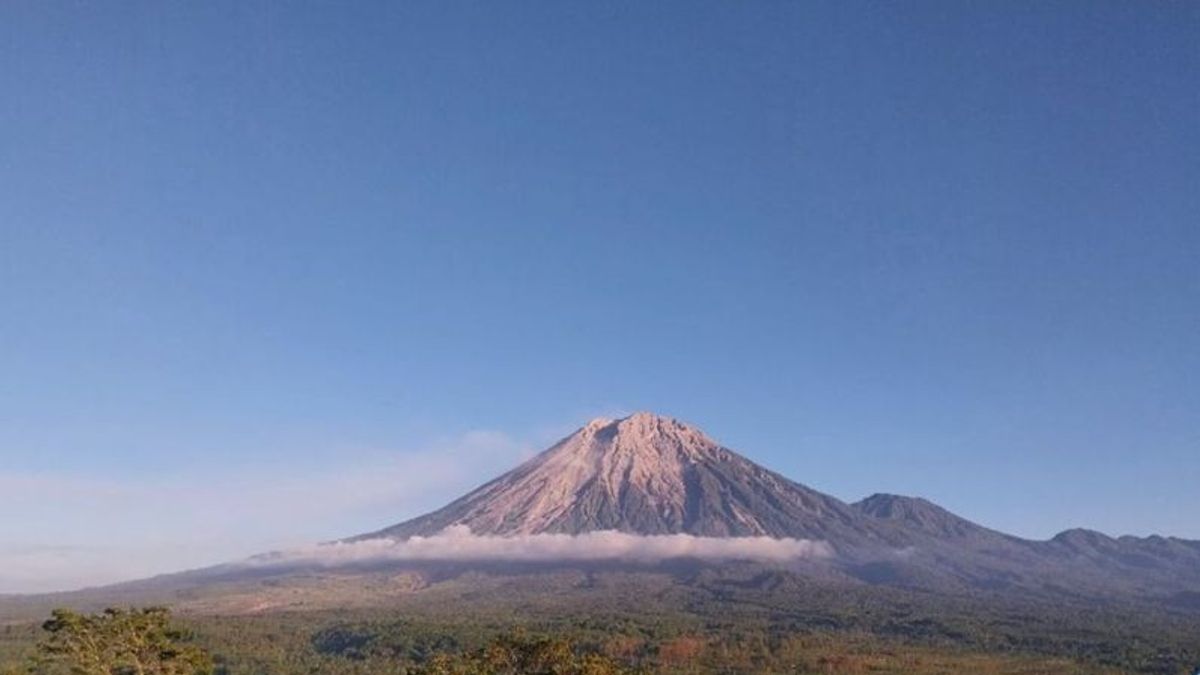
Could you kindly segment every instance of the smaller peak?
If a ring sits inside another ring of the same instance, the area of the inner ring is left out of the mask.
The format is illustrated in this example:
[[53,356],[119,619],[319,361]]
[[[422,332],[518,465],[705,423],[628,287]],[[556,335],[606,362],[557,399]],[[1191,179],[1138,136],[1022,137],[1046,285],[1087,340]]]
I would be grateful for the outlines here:
[[1060,537],[1077,536],[1094,536],[1107,537],[1102,533],[1095,530],[1084,528],[1071,528],[1061,532],[1056,536]]
[[935,506],[933,503],[921,497],[910,496],[887,493],[875,493],[861,500],[855,504],[856,506],[867,507],[879,505],[912,505]]
[[877,493],[851,505],[856,510],[868,516],[885,520],[897,521],[943,537],[965,538],[987,535],[990,531],[975,523],[955,514],[924,498],[882,493]]
[[877,503],[918,500],[919,498],[890,493],[875,493],[858,502],[863,504],[870,503]]
[[898,517],[905,514],[910,515],[933,512],[942,514],[945,510],[923,498],[886,493],[876,493],[851,505],[862,512],[879,517]]
[[1063,531],[1054,536],[1052,540],[1057,542],[1078,545],[1083,544],[1096,545],[1115,541],[1110,537],[1103,533],[1093,530],[1082,528],[1074,528]]

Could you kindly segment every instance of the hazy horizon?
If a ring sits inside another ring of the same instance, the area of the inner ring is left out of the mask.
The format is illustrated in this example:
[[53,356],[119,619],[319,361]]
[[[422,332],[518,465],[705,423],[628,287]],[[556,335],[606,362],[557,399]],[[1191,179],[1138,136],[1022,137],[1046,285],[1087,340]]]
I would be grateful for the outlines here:
[[1038,540],[1072,527],[1200,539],[1200,233],[1199,12],[1189,5],[915,3],[453,5],[430,3],[289,6],[222,2],[195,5],[16,3],[0,7],[0,130],[0,513],[0,593],[57,590],[169,572],[366,532],[440,506],[596,418],[647,409],[686,420],[759,464],[848,502],[879,492],[921,496],[987,527]]

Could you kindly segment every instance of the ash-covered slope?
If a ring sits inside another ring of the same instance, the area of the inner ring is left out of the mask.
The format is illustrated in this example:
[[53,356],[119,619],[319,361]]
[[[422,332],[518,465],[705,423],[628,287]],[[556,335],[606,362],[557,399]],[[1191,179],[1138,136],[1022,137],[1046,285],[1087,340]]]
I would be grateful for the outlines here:
[[429,537],[453,526],[465,526],[476,535],[578,534],[610,530],[640,535],[683,534],[711,537],[763,536],[824,541],[837,555],[828,563],[836,572],[868,581],[941,590],[979,589],[1066,592],[1089,596],[1131,593],[1169,598],[1180,592],[1200,591],[1200,543],[1159,537],[1114,539],[1097,534],[1069,531],[1049,541],[1030,541],[978,525],[921,498],[878,494],[851,505],[774,473],[724,447],[690,425],[646,412],[618,420],[596,419],[533,459],[432,513],[354,539]]
[[433,535],[450,526],[467,526],[474,534],[501,535],[585,532],[611,530],[647,535],[683,533],[701,536],[731,537],[756,535],[830,540],[850,549],[872,541],[892,539],[890,525],[874,522],[839,500],[796,483],[758,465],[713,441],[698,429],[669,418],[647,413],[638,413],[620,420],[596,419],[536,457],[439,510],[356,539],[383,537],[402,538]]

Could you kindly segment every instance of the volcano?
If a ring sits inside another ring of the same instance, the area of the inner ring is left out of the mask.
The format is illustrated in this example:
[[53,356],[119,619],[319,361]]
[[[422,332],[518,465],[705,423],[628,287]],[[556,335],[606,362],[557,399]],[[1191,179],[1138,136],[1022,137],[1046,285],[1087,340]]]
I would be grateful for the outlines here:
[[347,543],[432,537],[451,530],[483,537],[520,537],[615,532],[647,536],[677,534],[718,538],[763,537],[818,541],[836,553],[828,563],[830,571],[868,583],[913,586],[931,590],[1013,590],[1094,595],[1132,594],[1164,597],[1200,589],[1200,542],[1155,536],[1114,538],[1084,530],[1069,530],[1047,541],[1028,540],[986,528],[922,498],[879,493],[851,505],[758,465],[714,440],[697,428],[666,416],[642,411],[621,419],[595,419],[535,457],[434,512],[343,541]]
[[614,531],[644,535],[681,534],[715,537],[764,536],[838,540],[849,545],[879,534],[870,520],[845,503],[765,469],[715,441],[696,428],[670,418],[643,412],[618,420],[596,419],[524,464],[434,512],[357,538],[430,536],[452,526],[466,526],[476,535],[580,534],[597,531]]
[[1170,537],[1112,537],[1092,530],[1070,529],[1048,540],[1030,540],[987,528],[922,498],[879,493],[851,504],[768,470],[716,441],[695,427],[666,416],[643,412],[620,419],[595,419],[524,463],[433,512],[380,529],[306,549],[268,553],[241,561],[83,592],[88,602],[139,599],[194,602],[223,611],[275,601],[325,607],[378,602],[453,578],[452,588],[474,588],[487,579],[507,579],[532,593],[542,585],[578,574],[615,574],[635,568],[641,582],[667,574],[685,595],[703,586],[701,594],[722,593],[721,576],[758,568],[769,586],[862,590],[884,597],[910,592],[921,598],[987,598],[986,602],[1006,601],[1107,603],[1117,601],[1190,612],[1200,596],[1200,542]]

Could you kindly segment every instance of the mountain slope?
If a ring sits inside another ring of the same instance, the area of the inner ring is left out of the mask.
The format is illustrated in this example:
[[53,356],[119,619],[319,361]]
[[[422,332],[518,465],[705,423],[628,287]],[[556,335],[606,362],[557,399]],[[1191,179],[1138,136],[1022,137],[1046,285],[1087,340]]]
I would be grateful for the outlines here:
[[596,419],[531,460],[432,513],[348,540],[432,536],[451,526],[467,526],[475,535],[573,534],[609,530],[645,535],[682,533],[710,537],[770,536],[825,541],[838,555],[828,565],[834,572],[870,582],[949,591],[976,589],[1104,595],[1127,593],[1168,596],[1200,590],[1200,543],[1159,537],[1115,539],[1087,531],[1068,531],[1049,541],[1029,541],[981,526],[920,498],[878,494],[851,505],[770,471],[719,444],[694,427],[652,413],[637,413],[621,420]]
[[1006,535],[986,528],[954,514],[939,506],[921,498],[878,493],[851,505],[855,510],[871,517],[899,524],[911,532],[919,532],[930,536],[954,540],[984,539],[995,538],[1014,539]]
[[[496,537],[617,531],[634,535],[690,534],[699,537],[736,538],[752,536],[817,540],[834,555],[772,563],[766,577],[787,576],[811,585],[892,586],[949,596],[1011,594],[1058,601],[1125,599],[1188,611],[1200,608],[1200,542],[1160,537],[1112,537],[1085,530],[1069,530],[1048,541],[1027,540],[983,527],[921,498],[878,494],[851,505],[761,467],[684,423],[647,412],[616,420],[596,419],[539,455],[434,512],[339,543],[369,541],[361,549],[329,548],[356,553],[330,562],[320,551],[295,557],[279,551],[236,563],[124,584],[84,595],[94,598],[158,597],[174,592],[222,595],[247,585],[258,593],[266,579],[288,579],[301,586],[333,575],[338,589],[330,603],[345,595],[375,597],[372,590],[355,586],[382,569],[405,589],[457,575],[474,578],[476,574],[545,574],[575,567],[647,570],[644,561],[620,558],[595,559],[541,558],[527,566],[495,555],[464,558],[459,548],[436,556],[393,555],[394,542],[436,535],[453,526]],[[700,560],[684,554],[650,565],[652,574],[702,567],[719,574],[728,558]],[[696,575],[678,577],[681,587],[692,588]]]
[[474,534],[500,535],[581,532],[612,530],[641,534],[686,534],[721,537],[757,535],[835,540],[850,548],[874,539],[885,539],[888,527],[869,522],[847,504],[778,475],[723,447],[698,430],[673,419],[640,412],[620,420],[597,419],[524,464],[437,511],[367,535],[361,538],[430,536],[452,525],[467,525]]

